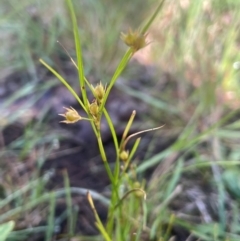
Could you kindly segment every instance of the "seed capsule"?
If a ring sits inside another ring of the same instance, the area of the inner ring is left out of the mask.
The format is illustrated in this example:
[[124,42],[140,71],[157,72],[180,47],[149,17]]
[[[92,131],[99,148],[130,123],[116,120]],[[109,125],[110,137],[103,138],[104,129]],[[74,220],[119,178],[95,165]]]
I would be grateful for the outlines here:
[[143,48],[147,45],[146,38],[147,35],[142,34],[140,31],[132,31],[130,28],[128,32],[129,33],[123,34],[125,33],[121,33],[121,38],[125,44],[131,48],[132,48],[133,52],[135,52],[142,48]]
[[62,107],[67,110],[65,113],[66,114],[58,114],[61,116],[65,117],[65,120],[60,122],[62,123],[71,124],[76,122],[82,119],[82,118],[75,109],[71,107],[70,108]]

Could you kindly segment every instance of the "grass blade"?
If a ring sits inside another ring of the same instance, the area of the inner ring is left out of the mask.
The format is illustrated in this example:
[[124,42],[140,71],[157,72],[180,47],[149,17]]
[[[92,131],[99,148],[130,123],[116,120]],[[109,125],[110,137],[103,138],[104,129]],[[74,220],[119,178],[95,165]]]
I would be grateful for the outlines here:
[[75,44],[77,59],[78,73],[79,77],[80,87],[82,94],[84,105],[87,106],[87,97],[85,85],[84,74],[83,60],[82,57],[81,44],[79,32],[77,22],[75,13],[73,5],[71,0],[66,0],[70,13],[72,21],[72,24],[74,35]]
[[61,75],[57,73],[54,69],[47,64],[44,60],[40,59],[39,61],[49,70],[60,80],[71,93],[77,100],[86,113],[87,113],[87,111],[83,103],[77,94],[73,89]]

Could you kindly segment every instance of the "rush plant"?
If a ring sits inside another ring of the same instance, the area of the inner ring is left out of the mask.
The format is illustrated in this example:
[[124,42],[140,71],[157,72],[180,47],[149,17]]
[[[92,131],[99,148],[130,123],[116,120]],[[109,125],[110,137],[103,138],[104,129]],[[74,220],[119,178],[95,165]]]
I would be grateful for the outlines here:
[[[131,161],[140,143],[140,137],[136,139],[134,144],[130,151],[127,147],[127,144],[130,139],[144,132],[156,130],[162,127],[145,130],[129,135],[129,131],[137,111],[133,110],[122,136],[120,142],[117,137],[116,130],[106,107],[106,103],[110,93],[115,83],[135,52],[144,47],[148,44],[146,40],[147,32],[150,26],[156,17],[163,4],[164,0],[161,0],[155,11],[145,25],[136,30],[130,30],[126,33],[121,33],[121,38],[129,48],[120,61],[113,75],[106,87],[101,82],[94,86],[87,80],[84,71],[84,65],[82,56],[81,41],[81,37],[79,34],[74,8],[71,0],[66,0],[69,10],[71,16],[76,50],[77,62],[71,59],[78,72],[81,95],[80,97],[63,77],[47,64],[44,60],[40,59],[40,62],[47,68],[60,80],[76,99],[87,116],[80,116],[78,112],[71,107],[65,107],[65,113],[60,115],[64,117],[63,123],[70,124],[80,121],[89,121],[95,134],[98,144],[102,160],[107,174],[111,184],[111,196],[107,219],[105,224],[99,217],[90,193],[87,196],[88,200],[94,214],[96,220],[95,224],[106,241],[114,240],[139,240],[142,233],[147,231],[146,224],[145,206],[143,201],[146,196],[144,189],[144,184],[139,182],[136,177]],[[105,116],[111,132],[115,148],[116,158],[114,165],[111,169],[102,140],[101,127],[102,116]],[[87,92],[89,88],[95,98],[89,99]]]

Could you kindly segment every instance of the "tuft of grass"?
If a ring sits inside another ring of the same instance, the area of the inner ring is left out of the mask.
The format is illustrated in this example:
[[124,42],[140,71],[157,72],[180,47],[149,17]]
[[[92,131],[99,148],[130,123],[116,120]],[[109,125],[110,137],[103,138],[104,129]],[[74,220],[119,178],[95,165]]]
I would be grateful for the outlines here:
[[[147,45],[146,40],[146,32],[156,17],[162,6],[164,1],[160,1],[160,3],[146,24],[139,30],[123,34],[123,40],[129,47],[117,66],[106,88],[100,82],[96,87],[92,86],[86,78],[84,72],[84,64],[82,54],[81,37],[79,33],[76,17],[73,5],[71,0],[66,0],[72,21],[77,61],[75,65],[78,72],[79,82],[82,98],[81,100],[74,90],[65,79],[44,61],[40,58],[40,62],[52,72],[66,87],[75,97],[85,112],[96,136],[102,160],[111,185],[111,196],[106,225],[102,223],[89,192],[87,196],[90,206],[94,214],[96,220],[95,224],[104,239],[108,241],[113,239],[122,240],[133,240],[131,236],[137,233],[136,238],[139,240],[142,232],[141,201],[146,195],[140,183],[136,180],[130,178],[127,170],[131,166],[130,163],[139,144],[140,138],[136,140],[132,150],[126,149],[126,145],[129,139],[144,132],[156,130],[162,127],[150,129],[127,136],[137,111],[133,111],[119,144],[116,131],[110,116],[105,106],[108,97],[115,83],[122,72],[135,52]],[[116,151],[116,160],[113,170],[110,168],[109,163],[102,140],[101,131],[101,124],[102,114],[106,117],[113,139]],[[72,108],[67,108],[66,113],[61,115],[67,119],[63,122],[70,124],[77,121],[86,120],[86,118],[81,116]],[[87,85],[95,98],[91,103],[88,98],[86,89]],[[119,195],[123,185],[126,186],[125,194]],[[130,204],[124,205],[129,195],[130,197]],[[138,214],[140,211],[140,217],[136,219],[132,217]],[[69,196],[67,203],[69,203],[70,198]],[[74,234],[70,232],[71,237]]]

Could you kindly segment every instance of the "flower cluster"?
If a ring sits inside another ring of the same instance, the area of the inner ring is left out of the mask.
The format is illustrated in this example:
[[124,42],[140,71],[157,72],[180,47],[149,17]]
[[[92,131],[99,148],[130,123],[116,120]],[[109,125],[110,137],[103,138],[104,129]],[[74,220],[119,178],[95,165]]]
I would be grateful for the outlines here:
[[101,82],[100,83],[95,86],[97,87],[92,86],[93,92],[94,95],[97,100],[97,101],[100,105],[104,97],[106,91],[106,87],[103,86]]
[[100,112],[99,114],[100,106],[101,104],[106,92],[106,87],[103,86],[101,82],[100,83],[95,86],[96,87],[92,86],[92,88],[93,94],[95,98],[90,105],[90,102],[88,106],[89,108],[89,112],[93,119],[94,123],[98,130],[100,127]]
[[144,47],[147,46],[146,37],[147,37],[146,33],[145,35],[140,32],[141,31],[135,30],[137,31],[131,31],[133,30],[129,29],[128,33],[124,34],[125,33],[121,33],[121,38],[125,44],[131,48],[133,52],[135,52]]
[[60,122],[62,123],[71,124],[76,122],[82,119],[83,119],[74,108],[70,107],[71,108],[62,107],[67,110],[65,113],[66,114],[58,114],[61,116],[65,117],[65,120]]
[[[97,128],[99,129],[100,125],[100,116],[99,114],[100,106],[104,97],[106,91],[106,87],[103,86],[101,82],[95,86],[96,87],[92,86],[92,90],[95,98],[90,105],[90,103],[88,103],[88,107],[89,113]],[[77,111],[73,108],[72,107],[68,108],[64,107],[66,110],[65,114],[58,114],[61,116],[65,117],[65,120],[61,121],[61,123],[63,123],[70,124],[75,123],[81,120],[90,120],[90,119],[80,116]]]

